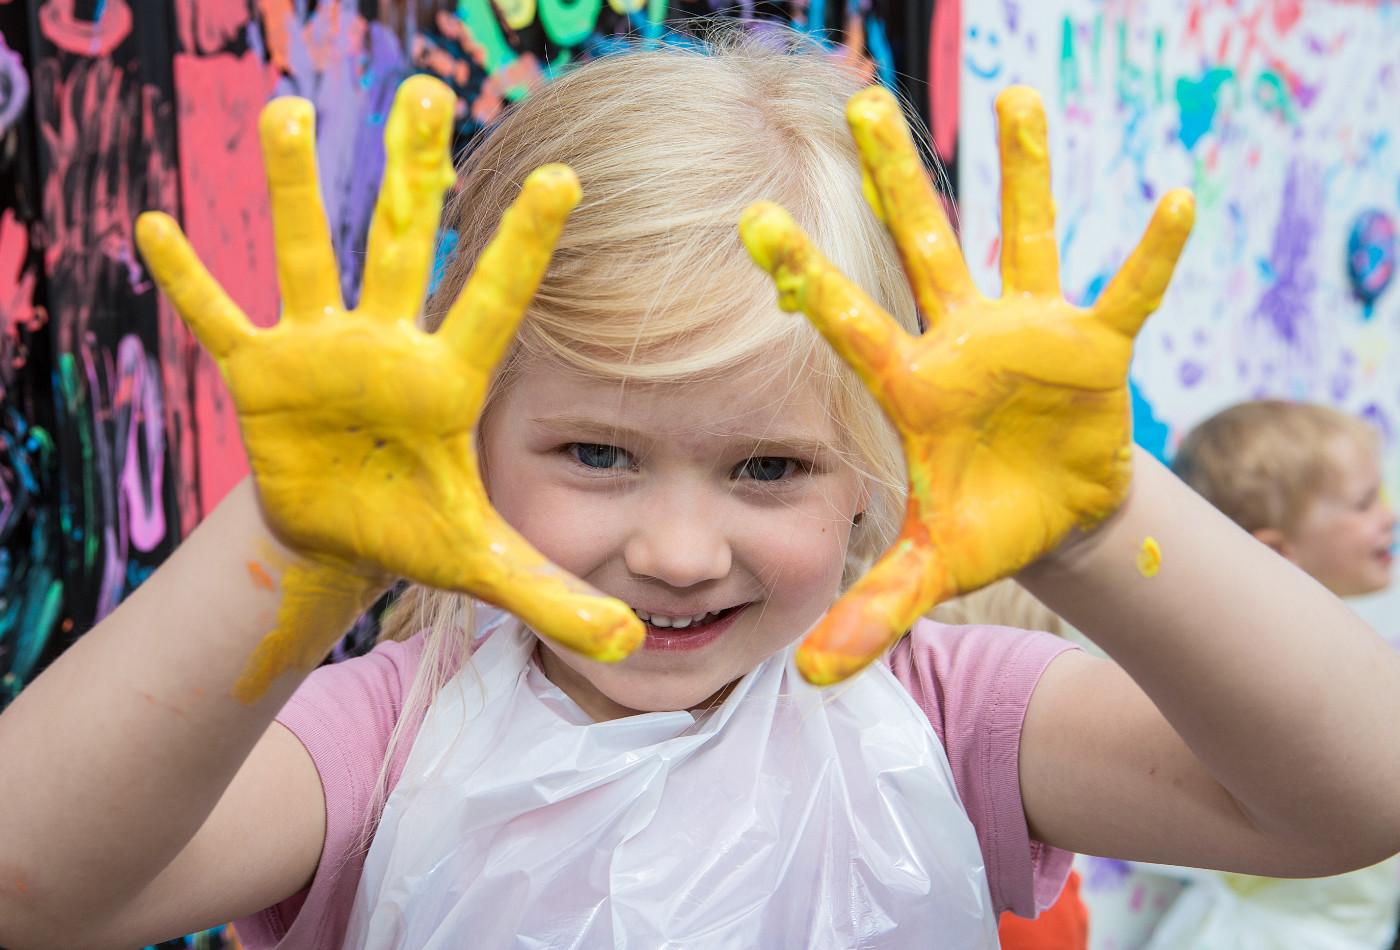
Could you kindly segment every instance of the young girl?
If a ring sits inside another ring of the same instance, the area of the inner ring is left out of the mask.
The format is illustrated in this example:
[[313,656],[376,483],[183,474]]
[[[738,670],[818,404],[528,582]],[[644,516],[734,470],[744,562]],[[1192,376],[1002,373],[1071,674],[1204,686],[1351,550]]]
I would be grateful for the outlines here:
[[[140,241],[155,274],[221,365],[237,402],[254,472],[123,606],[57,661],[0,719],[0,945],[133,946],[236,918],[250,947],[802,947],[994,945],[998,911],[1032,915],[1056,896],[1072,851],[1279,875],[1321,875],[1370,864],[1400,848],[1400,659],[1340,603],[1129,447],[1125,380],[1133,333],[1160,296],[1189,220],[1189,201],[1169,198],[1141,249],[1091,312],[1059,297],[1042,114],[1024,92],[1002,99],[1004,297],[978,297],[889,98],[868,91],[852,101],[853,149],[841,113],[853,81],[822,58],[736,41],[721,49],[631,53],[584,66],[535,93],[469,156],[449,220],[463,248],[427,309],[431,335],[413,326],[430,267],[452,103],[430,79],[406,83],[386,133],[389,158],[358,310],[343,312],[317,189],[309,108],[274,102],[263,119],[285,309],[277,327],[256,332],[201,269],[167,218],[142,219]],[[1052,638],[913,622],[913,613],[1020,568],[1019,581],[1115,657],[1096,661]],[[352,617],[401,573],[421,583],[405,600],[395,643],[307,676]],[[875,400],[805,321],[777,312],[770,277],[750,263],[734,232],[741,218],[751,254],[875,390]],[[921,339],[895,247],[860,198],[865,191],[895,236],[929,330]],[[840,685],[819,691],[793,671],[794,645],[817,624],[801,668]],[[839,595],[888,546],[891,553],[822,620]],[[487,232],[520,191],[489,249]]]

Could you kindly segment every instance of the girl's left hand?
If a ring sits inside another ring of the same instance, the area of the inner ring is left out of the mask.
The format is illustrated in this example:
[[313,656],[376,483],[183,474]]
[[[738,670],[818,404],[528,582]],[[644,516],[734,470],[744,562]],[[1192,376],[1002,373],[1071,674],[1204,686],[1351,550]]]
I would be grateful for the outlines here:
[[997,99],[1002,175],[1002,297],[992,300],[978,293],[895,101],[882,87],[871,87],[853,97],[846,112],[861,155],[867,197],[890,229],[929,329],[913,338],[819,254],[784,210],[767,202],[748,209],[740,233],[754,259],[774,277],[784,309],[802,311],[862,378],[902,436],[908,470],[909,501],[902,533],[880,561],[838,601],[800,647],[796,662],[806,678],[819,685],[843,680],[873,661],[933,605],[1014,573],[1054,548],[1071,530],[1093,528],[1124,500],[1131,478],[1131,419],[1127,377],[1135,334],[1160,301],[1193,221],[1194,198],[1183,188],[1164,195],[1141,244],[1091,308],[1070,305],[1060,293],[1044,112],[1037,93],[1024,87],[1007,88]]

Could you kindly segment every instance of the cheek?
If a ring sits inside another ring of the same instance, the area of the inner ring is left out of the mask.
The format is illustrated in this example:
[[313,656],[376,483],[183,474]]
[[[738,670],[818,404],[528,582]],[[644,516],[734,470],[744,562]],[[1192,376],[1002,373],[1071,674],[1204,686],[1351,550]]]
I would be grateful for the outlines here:
[[769,583],[775,594],[787,595],[795,601],[812,602],[817,609],[825,609],[836,594],[844,569],[846,551],[851,527],[850,523],[828,517],[820,519],[807,518],[784,524],[755,525],[748,532],[743,548],[756,574]]

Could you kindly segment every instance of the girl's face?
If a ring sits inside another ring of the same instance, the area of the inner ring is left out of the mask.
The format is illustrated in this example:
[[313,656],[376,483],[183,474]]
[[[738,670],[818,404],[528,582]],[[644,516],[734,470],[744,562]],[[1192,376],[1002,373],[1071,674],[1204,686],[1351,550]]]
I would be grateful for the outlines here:
[[648,624],[645,645],[620,664],[597,663],[545,639],[540,658],[549,678],[598,721],[645,711],[688,709],[704,704],[768,657],[805,633],[831,604],[838,590],[853,518],[862,508],[863,480],[834,453],[838,432],[813,387],[797,385],[785,374],[738,370],[698,383],[620,384],[581,375],[554,364],[529,362],[482,422],[483,468],[492,503],[505,519],[551,560],[603,592],[630,604]]

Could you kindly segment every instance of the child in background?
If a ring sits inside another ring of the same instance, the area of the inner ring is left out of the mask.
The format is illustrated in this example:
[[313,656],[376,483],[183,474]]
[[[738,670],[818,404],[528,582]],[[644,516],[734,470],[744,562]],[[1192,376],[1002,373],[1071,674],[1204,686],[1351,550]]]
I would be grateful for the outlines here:
[[[736,41],[721,49],[641,52],[593,61],[535,91],[468,156],[448,220],[462,248],[417,328],[438,222],[453,104],[440,83],[408,81],[387,124],[385,180],[369,238],[360,307],[343,309],[317,184],[308,106],[274,102],[262,118],[285,311],[276,327],[259,331],[214,284],[168,218],[143,217],[138,236],[156,277],[221,365],[236,403],[254,472],[120,608],[61,657],[0,715],[0,945],[139,945],[236,917],[248,947],[987,947],[1003,910],[1031,917],[1060,893],[1072,851],[1279,875],[1325,875],[1371,864],[1400,847],[1400,659],[1354,614],[1131,447],[1127,374],[1134,334],[1161,297],[1192,218],[1190,197],[1168,193],[1139,248],[1089,311],[1065,303],[1059,285],[1043,110],[1025,89],[1001,95],[1003,297],[978,295],[891,97],[856,80],[821,57]],[[916,617],[935,600],[1011,575],[1114,657],[1099,661],[1049,635],[935,625]],[[401,575],[414,580],[408,638],[312,672],[353,617]],[[1137,568],[1149,539],[1163,554],[1151,578]],[[793,671],[807,674],[847,682],[821,692]]]
[[[1377,432],[1358,418],[1322,405],[1263,399],[1233,406],[1202,422],[1183,438],[1172,468],[1190,486],[1251,534],[1343,597],[1375,593],[1389,586],[1396,516],[1384,498]],[[1189,873],[1187,886],[1161,918],[1147,946],[1156,950],[1287,947],[1302,950],[1379,950],[1392,946],[1400,907],[1400,861],[1392,859],[1350,874],[1312,880],[1282,880],[1235,874]]]
[[1171,467],[1190,486],[1256,538],[1307,572],[1340,598],[1376,593],[1390,584],[1396,516],[1384,498],[1378,436],[1374,429],[1358,418],[1321,405],[1263,399],[1236,405],[1201,423],[1184,437]]

